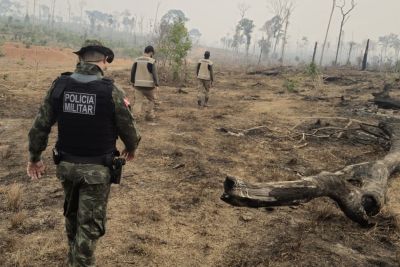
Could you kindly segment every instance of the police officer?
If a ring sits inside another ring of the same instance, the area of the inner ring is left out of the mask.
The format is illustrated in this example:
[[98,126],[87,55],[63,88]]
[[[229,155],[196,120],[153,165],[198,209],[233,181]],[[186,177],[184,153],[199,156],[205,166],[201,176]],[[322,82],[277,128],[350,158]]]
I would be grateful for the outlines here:
[[143,106],[146,113],[145,118],[146,120],[151,121],[155,119],[154,109],[158,104],[157,94],[159,83],[155,59],[153,58],[155,51],[152,46],[147,46],[144,51],[143,56],[136,58],[133,64],[131,72],[131,81],[136,91],[138,91],[148,100],[147,107]]
[[198,90],[198,105],[201,106],[208,106],[209,96],[209,92],[214,80],[213,66],[213,62],[210,59],[210,52],[206,51],[204,55],[204,59],[200,59],[197,66],[197,77],[199,81]]
[[110,188],[111,171],[110,162],[116,154],[116,141],[119,136],[125,146],[122,156],[128,161],[133,160],[140,138],[134,119],[130,111],[130,105],[123,91],[117,88],[111,80],[103,78],[107,63],[112,63],[114,56],[114,52],[95,40],[87,40],[81,49],[74,53],[79,56],[79,62],[74,73],[65,73],[55,80],[49,90],[29,133],[29,146],[30,158],[27,168],[28,175],[33,180],[38,180],[45,173],[45,166],[41,158],[41,154],[46,148],[51,127],[58,122],[58,138],[55,150],[57,169],[57,176],[61,182],[65,192],[64,212],[69,248],[68,261],[70,266],[95,266],[94,252],[97,240],[105,234],[106,209]]

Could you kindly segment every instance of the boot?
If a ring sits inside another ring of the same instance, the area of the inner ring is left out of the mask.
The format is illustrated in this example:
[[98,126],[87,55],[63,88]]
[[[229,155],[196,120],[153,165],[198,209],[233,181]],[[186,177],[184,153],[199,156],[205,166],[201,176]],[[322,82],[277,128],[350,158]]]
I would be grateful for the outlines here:
[[205,97],[204,107],[209,107],[208,103],[209,97]]

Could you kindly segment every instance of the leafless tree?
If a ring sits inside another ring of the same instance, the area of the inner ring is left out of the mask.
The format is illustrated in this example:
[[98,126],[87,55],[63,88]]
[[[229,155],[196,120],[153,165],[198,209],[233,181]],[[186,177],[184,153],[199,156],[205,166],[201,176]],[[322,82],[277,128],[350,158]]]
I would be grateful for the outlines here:
[[36,9],[38,8],[36,8],[38,4],[38,2],[37,4],[38,0],[34,0],[33,3],[33,14],[32,18],[33,20],[33,24],[37,23],[36,22]]
[[82,25],[83,23],[83,10],[86,5],[86,1],[85,0],[81,0],[79,3],[80,13],[80,21]]
[[158,23],[158,16],[159,10],[161,3],[162,2],[158,2],[157,5],[155,16],[154,21],[154,31],[156,34],[156,30],[158,27],[157,28]]
[[[289,20],[290,16],[293,11],[294,7],[293,1],[291,0],[271,0],[273,1],[269,2],[268,7],[272,12],[275,16],[279,18],[279,27],[277,30],[277,34],[275,38],[275,42],[273,52],[274,55],[275,53],[278,45],[282,38],[282,42],[281,61],[282,59],[282,55],[285,51],[284,50],[286,45],[287,37],[287,28],[289,24]],[[285,24],[285,29],[283,29],[283,28]]]
[[346,64],[347,65],[351,65],[351,57],[353,50],[353,49],[356,44],[355,42],[351,41],[349,44],[349,49],[348,58]]
[[250,8],[250,6],[244,2],[243,2],[239,4],[238,5],[239,13],[241,17],[242,20],[245,16],[247,12]]
[[336,7],[336,0],[332,0],[332,7],[331,11],[327,28],[324,41],[323,44],[321,54],[319,65],[322,65],[323,61],[324,54],[327,41],[331,24],[334,11]]
[[339,54],[339,52],[341,45],[343,30],[344,27],[350,17],[349,15],[350,13],[356,6],[355,0],[351,0],[351,5],[346,11],[346,0],[342,0],[342,4],[336,6],[340,9],[342,17],[340,26],[340,30],[339,35],[337,48],[335,60],[334,65],[337,65]]
[[280,61],[283,65],[285,53],[285,49],[287,42],[287,32],[289,24],[290,17],[294,9],[294,7],[293,2],[289,1],[286,1],[286,5],[284,7],[285,12],[285,16],[283,19],[283,20],[285,23],[285,28],[283,34],[282,47],[281,52],[281,56]]
[[70,0],[67,0],[67,4],[68,8],[67,10],[68,14],[68,23],[71,23],[71,4]]
[[55,12],[56,0],[52,0],[51,3],[51,21],[52,29],[54,29],[54,25],[55,19],[54,21],[55,16]]

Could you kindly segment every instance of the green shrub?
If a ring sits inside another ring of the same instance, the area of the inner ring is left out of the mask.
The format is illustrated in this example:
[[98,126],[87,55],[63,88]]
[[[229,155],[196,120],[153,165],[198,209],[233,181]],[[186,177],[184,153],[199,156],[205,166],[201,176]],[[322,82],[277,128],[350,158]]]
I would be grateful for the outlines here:
[[308,75],[312,77],[316,77],[319,73],[319,71],[317,65],[314,63],[310,63],[307,67],[306,72]]
[[295,81],[290,79],[285,79],[284,86],[284,87],[289,93],[293,93],[297,92],[296,87],[297,86]]

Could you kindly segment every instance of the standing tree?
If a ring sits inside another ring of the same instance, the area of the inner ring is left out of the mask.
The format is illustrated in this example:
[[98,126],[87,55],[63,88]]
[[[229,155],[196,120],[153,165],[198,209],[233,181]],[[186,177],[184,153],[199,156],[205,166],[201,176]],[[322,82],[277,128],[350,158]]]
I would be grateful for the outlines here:
[[271,48],[271,44],[269,40],[264,38],[264,35],[261,40],[258,41],[258,45],[260,49],[260,52],[258,62],[258,66],[261,63],[263,55],[264,56],[268,56],[269,53]]
[[327,42],[328,37],[331,24],[334,11],[336,7],[336,0],[332,0],[332,6],[331,11],[327,28],[324,41],[323,44],[321,54],[319,65],[322,65],[324,56],[324,54]]
[[37,0],[33,0],[33,14],[32,16],[33,24],[37,23],[36,22],[37,17],[36,19],[36,13],[37,7],[36,9],[38,2],[37,4]]
[[391,33],[391,34],[380,37],[379,36],[379,41],[378,41],[381,47],[380,58],[381,63],[382,63],[389,60],[388,57],[388,49],[389,51],[391,47],[392,48],[395,54],[393,60],[396,61],[399,59],[400,47],[400,41],[398,35]]
[[352,41],[352,42],[349,43],[349,51],[347,60],[346,65],[349,65],[350,67],[351,63],[351,57],[353,50],[353,49],[356,44],[356,43]]
[[367,42],[366,47],[363,58],[362,63],[362,71],[365,71],[367,67],[368,59],[368,55],[370,43],[370,41],[368,38]]
[[301,48],[301,58],[305,59],[304,58],[305,51],[308,51],[309,45],[309,40],[307,36],[303,36],[301,40],[300,46]]
[[345,10],[346,6],[346,0],[341,0],[343,1],[341,5],[337,5],[338,8],[340,9],[342,17],[340,27],[338,42],[335,60],[333,65],[337,65],[338,61],[339,53],[341,45],[343,32],[343,29],[346,23],[350,17],[349,16],[350,12],[354,9],[356,5],[355,0],[351,0],[351,5],[347,11]]
[[240,46],[244,43],[244,37],[242,33],[242,30],[241,23],[250,7],[250,6],[243,2],[243,3],[238,4],[238,8],[240,16],[240,20],[239,21],[235,27],[235,33],[233,37],[232,47],[238,54]]
[[284,7],[284,15],[285,13],[283,20],[285,23],[285,28],[283,34],[282,47],[281,52],[281,56],[280,60],[281,64],[283,64],[285,52],[285,48],[287,43],[287,33],[289,22],[290,16],[294,9],[294,6],[292,2],[290,1],[286,1],[286,5]]
[[68,17],[68,23],[71,23],[71,14],[72,8],[70,0],[67,0],[67,5],[68,9],[67,7]]
[[84,21],[83,18],[83,9],[84,9],[86,5],[86,1],[85,0],[81,0],[80,2],[79,0],[80,17],[80,22],[83,26]]
[[12,7],[13,9],[14,3],[10,0],[0,0],[0,16],[9,16],[12,11]]
[[51,22],[52,30],[54,30],[55,16],[55,10],[56,4],[56,0],[51,0]]
[[248,56],[250,44],[251,44],[251,33],[252,33],[255,26],[252,20],[246,18],[242,18],[239,22],[237,28],[240,36],[243,38],[242,36],[244,36],[246,40],[246,56]]
[[159,35],[157,41],[159,49],[159,53],[164,60],[164,66],[166,61],[169,61],[172,66],[173,79],[177,82],[182,82],[182,76],[184,61],[192,45],[188,31],[185,25],[185,22],[188,21],[184,13],[180,10],[169,10],[161,19],[160,27],[158,31]]
[[[272,40],[274,39],[276,40],[280,34],[282,25],[280,16],[274,16],[273,18],[265,22],[265,23],[261,29],[267,36],[267,38],[264,42],[264,45],[268,45],[270,47],[266,50],[264,50],[262,54],[264,54],[268,57],[269,54],[272,47]],[[274,47],[274,52],[276,48],[276,44]]]
[[199,42],[202,35],[200,31],[196,28],[189,30],[189,35],[192,42],[192,43],[197,45]]
[[157,4],[155,16],[154,21],[154,33],[156,33],[157,26],[156,28],[156,26],[158,22],[158,16],[159,10],[161,3],[162,2],[158,2]]
[[239,13],[242,20],[244,18],[247,12],[250,8],[251,7],[244,2],[241,2],[243,3],[238,4]]
[[397,63],[399,61],[400,49],[400,40],[398,35],[393,34],[391,39],[390,40],[390,46],[394,51],[394,59]]
[[387,57],[387,51],[389,47],[390,43],[390,35],[385,35],[387,36],[381,36],[378,41],[381,47],[380,58],[381,65],[386,59]]
[[49,23],[50,19],[50,8],[46,5],[40,5],[40,18],[42,21],[47,20],[47,23]]
[[233,40],[229,35],[228,33],[227,35],[221,38],[220,40],[222,44],[223,48],[223,49],[227,49],[233,46],[232,45]]
[[[292,0],[271,0],[268,6],[269,8],[275,16],[275,27],[276,25],[275,32],[275,41],[273,49],[273,56],[277,56],[276,54],[276,50],[282,38],[283,38],[283,41],[281,53],[282,58],[282,52],[284,53],[286,42],[287,32],[287,28],[289,24],[289,18],[294,6]],[[285,25],[285,30],[284,28]]]

